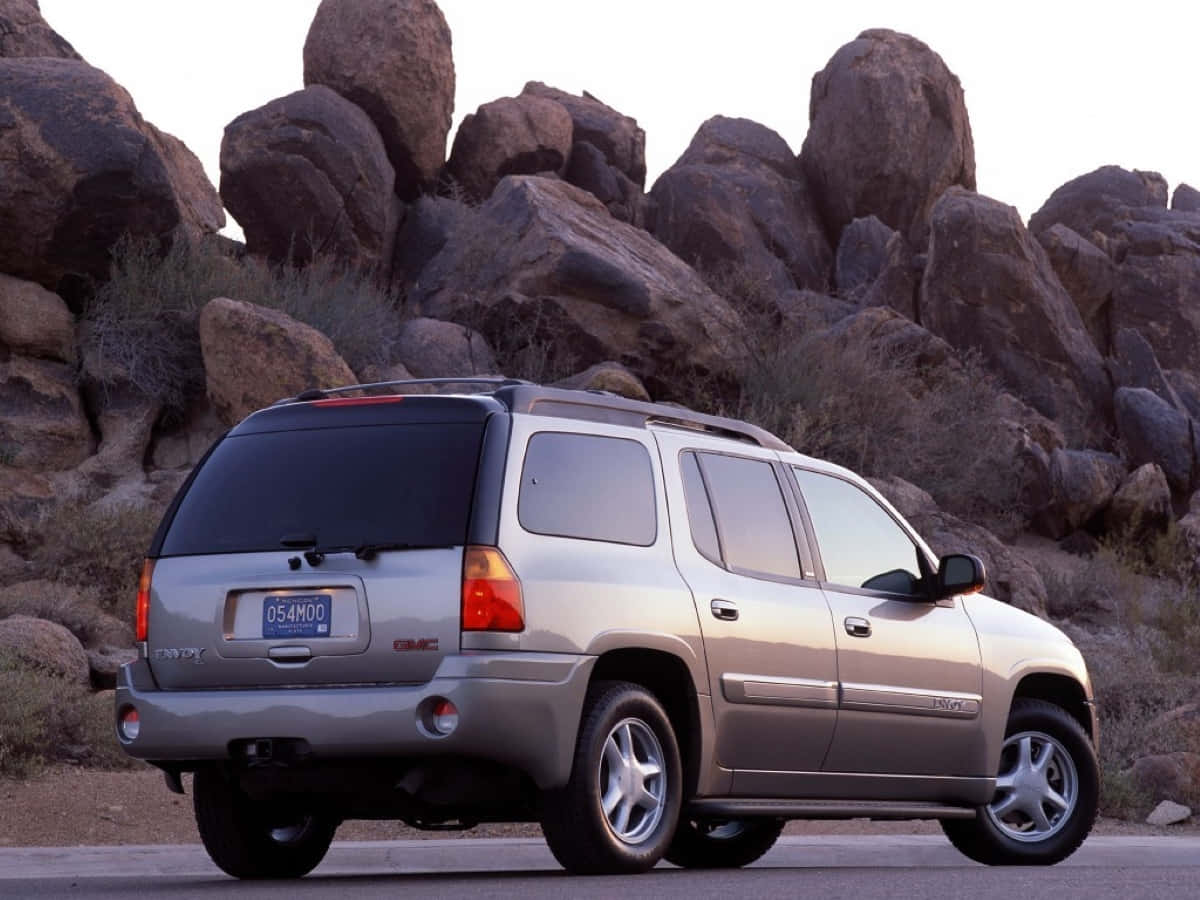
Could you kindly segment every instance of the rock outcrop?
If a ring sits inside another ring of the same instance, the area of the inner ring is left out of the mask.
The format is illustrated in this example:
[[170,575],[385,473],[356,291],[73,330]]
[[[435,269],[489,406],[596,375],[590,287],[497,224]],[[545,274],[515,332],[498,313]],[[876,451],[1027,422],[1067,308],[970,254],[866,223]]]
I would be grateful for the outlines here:
[[1115,233],[1117,225],[1135,215],[1135,211],[1148,207],[1167,208],[1167,187],[1165,179],[1157,172],[1131,171],[1110,164],[1071,180],[1054,191],[1040,209],[1031,216],[1029,226],[1033,234],[1039,234],[1056,223],[1064,225],[1090,241],[1095,233],[1107,236]]
[[74,683],[87,684],[89,675],[89,664],[85,651],[77,638],[64,626],[46,620],[24,615],[12,615],[0,621],[0,650],[13,655],[30,667],[41,670]]
[[638,125],[635,119],[621,113],[587,93],[577,96],[539,82],[529,82],[523,88],[522,95],[540,97],[556,101],[566,109],[572,119],[574,140],[587,142],[599,150],[610,165],[640,188],[645,182],[646,173],[645,154],[645,132]]
[[836,244],[844,227],[855,218],[873,214],[906,237],[913,245],[924,246],[930,213],[937,198],[951,185],[975,189],[974,147],[961,85],[938,54],[914,37],[883,29],[872,29],[840,48],[822,71],[813,77],[809,113],[810,126],[800,157],[821,208],[831,242]]
[[309,30],[303,52],[305,85],[324,84],[364,110],[378,128],[395,172],[395,190],[403,199],[412,200],[421,190],[432,187],[445,159],[446,139],[450,129],[455,93],[455,81],[450,30],[435,0],[322,0]]
[[1126,474],[1126,468],[1119,457],[1111,454],[1087,450],[1069,450],[1059,448],[1050,453],[1049,476],[1049,492],[1044,506],[1037,515],[1036,524],[1039,529],[1052,538],[1061,539],[1087,524],[1107,507]]
[[40,12],[37,0],[0,0],[0,57],[9,58],[36,57],[49,57],[78,60],[82,59],[70,44],[47,24]]
[[749,120],[715,117],[704,122],[680,159],[658,179],[650,193],[657,205],[654,235],[682,259],[712,274],[736,269],[739,277],[763,280],[769,292],[782,292],[796,288],[824,291],[830,282],[832,255],[802,172],[785,140],[770,129]]
[[251,412],[310,388],[332,387],[357,383],[355,376],[327,338],[319,332],[279,311],[227,298],[216,298],[205,305],[199,316],[199,331],[207,382],[207,393],[219,418],[228,425],[234,425]]
[[835,260],[835,285],[840,296],[853,299],[864,296],[880,275],[888,261],[889,243],[898,233],[883,223],[875,215],[852,220],[843,230],[837,248]]
[[380,134],[365,112],[329,88],[315,84],[239,116],[226,127],[221,147],[221,196],[245,233],[247,250],[276,262],[306,263],[314,257],[327,256],[360,266],[377,266],[390,257],[398,214],[393,196],[395,176]]
[[1107,311],[1115,281],[1115,267],[1110,257],[1098,247],[1066,226],[1055,223],[1037,235],[1037,239],[1044,249],[1059,279],[1078,309],[1081,317],[1096,346],[1102,353],[1107,352],[1110,341],[1107,317]]
[[1171,491],[1161,467],[1154,463],[1145,463],[1130,473],[1113,496],[1105,515],[1105,526],[1110,533],[1138,538],[1161,532],[1170,522],[1172,515]]
[[1146,388],[1119,388],[1114,395],[1115,418],[1119,435],[1124,443],[1130,462],[1137,467],[1152,462],[1160,466],[1173,490],[1185,493],[1191,485],[1194,455],[1192,431],[1189,418],[1156,394]]
[[19,355],[9,355],[5,360],[0,353],[0,464],[41,471],[58,471],[73,468],[87,459],[93,450],[93,438],[80,396],[73,367],[62,362]]
[[412,376],[418,378],[435,378],[462,375],[498,375],[498,367],[491,349],[486,340],[478,333],[461,325],[429,318],[416,318],[405,323],[400,332],[394,354]]
[[77,355],[75,326],[73,317],[64,300],[35,283],[0,274],[0,347],[5,347],[13,353],[68,363],[75,362]]

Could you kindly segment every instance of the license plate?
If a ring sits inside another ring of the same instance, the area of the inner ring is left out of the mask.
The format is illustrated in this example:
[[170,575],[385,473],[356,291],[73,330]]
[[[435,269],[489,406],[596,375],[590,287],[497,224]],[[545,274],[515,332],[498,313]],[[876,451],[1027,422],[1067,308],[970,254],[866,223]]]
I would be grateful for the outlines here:
[[331,594],[280,597],[266,597],[263,607],[262,638],[326,637],[330,635],[331,613]]

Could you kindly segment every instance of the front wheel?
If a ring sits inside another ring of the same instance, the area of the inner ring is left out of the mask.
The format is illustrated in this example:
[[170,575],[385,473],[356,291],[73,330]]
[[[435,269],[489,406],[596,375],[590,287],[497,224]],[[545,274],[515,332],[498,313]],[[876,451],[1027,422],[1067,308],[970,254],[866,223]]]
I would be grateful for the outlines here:
[[773,847],[784,827],[783,821],[767,819],[751,820],[686,820],[680,822],[673,840],[665,855],[667,860],[677,866],[685,868],[739,868],[757,860]]
[[242,879],[297,878],[307,874],[321,862],[329,848],[338,824],[333,818],[315,813],[254,802],[217,768],[205,768],[197,771],[193,784],[193,798],[196,821],[202,841],[213,862],[229,875]]
[[942,828],[955,847],[973,860],[992,865],[1052,865],[1072,854],[1089,834],[1098,810],[1099,774],[1094,748],[1080,724],[1063,709],[1045,701],[1019,698],[1012,706],[1003,746],[995,794],[991,802],[977,810],[974,820],[943,820]]
[[542,799],[542,829],[551,851],[564,868],[575,874],[612,874],[641,872],[652,868],[665,853],[677,826],[683,786],[680,759],[676,739],[667,715],[655,697],[639,685],[623,682],[597,682],[588,689],[571,775],[566,787],[546,793]]

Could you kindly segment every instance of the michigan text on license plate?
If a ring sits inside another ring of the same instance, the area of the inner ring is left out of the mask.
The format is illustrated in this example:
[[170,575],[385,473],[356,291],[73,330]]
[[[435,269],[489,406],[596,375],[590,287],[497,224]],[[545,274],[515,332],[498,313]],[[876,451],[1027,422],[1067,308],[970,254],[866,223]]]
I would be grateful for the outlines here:
[[262,638],[295,637],[326,637],[330,635],[331,615],[331,594],[315,594],[280,597],[266,597],[263,607]]

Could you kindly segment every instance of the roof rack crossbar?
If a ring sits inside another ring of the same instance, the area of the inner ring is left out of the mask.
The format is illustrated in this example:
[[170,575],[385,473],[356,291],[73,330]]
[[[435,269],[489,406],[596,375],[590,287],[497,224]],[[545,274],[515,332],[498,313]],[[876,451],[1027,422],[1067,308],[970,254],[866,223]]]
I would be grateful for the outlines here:
[[484,385],[494,388],[529,385],[533,383],[520,379],[509,378],[505,376],[471,376],[467,377],[446,377],[397,380],[350,385],[327,389],[317,388],[308,389],[293,397],[283,398],[275,402],[272,406],[323,399],[330,396],[362,390],[373,390],[420,385],[470,384]]

